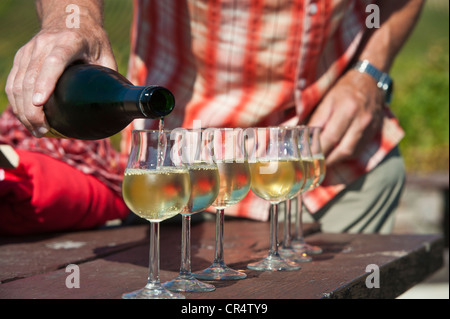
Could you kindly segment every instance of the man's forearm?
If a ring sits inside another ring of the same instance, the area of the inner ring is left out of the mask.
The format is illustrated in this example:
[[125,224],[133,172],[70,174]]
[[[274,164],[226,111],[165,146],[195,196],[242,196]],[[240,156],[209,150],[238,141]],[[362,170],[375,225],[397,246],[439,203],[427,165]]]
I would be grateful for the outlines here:
[[419,17],[424,1],[425,0],[381,0],[377,2],[380,10],[380,19],[381,23],[380,28],[374,29],[368,32],[368,35],[358,57],[359,60],[367,59],[374,65],[383,71],[388,72],[392,65],[396,56],[399,52],[405,42],[413,29]]
[[54,26],[64,24],[66,15],[67,15],[66,9],[68,5],[76,5],[80,10],[80,20],[86,17],[89,23],[96,23],[102,25],[103,23],[103,0],[36,0],[36,10],[41,23],[41,28],[44,28],[50,25]]

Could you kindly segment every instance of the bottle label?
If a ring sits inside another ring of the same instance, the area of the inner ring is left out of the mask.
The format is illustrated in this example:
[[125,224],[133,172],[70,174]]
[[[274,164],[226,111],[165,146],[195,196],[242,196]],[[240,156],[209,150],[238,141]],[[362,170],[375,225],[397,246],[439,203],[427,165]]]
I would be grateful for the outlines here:
[[54,129],[52,128],[50,128],[48,132],[45,135],[44,133],[44,137],[57,138],[69,138],[65,136]]

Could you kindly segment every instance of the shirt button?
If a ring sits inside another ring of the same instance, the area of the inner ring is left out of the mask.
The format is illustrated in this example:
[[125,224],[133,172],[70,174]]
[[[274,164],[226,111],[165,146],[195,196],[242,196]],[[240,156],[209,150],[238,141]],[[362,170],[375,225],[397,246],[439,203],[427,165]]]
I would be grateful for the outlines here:
[[300,78],[298,82],[298,86],[300,89],[304,89],[306,86],[306,79],[304,78]]
[[318,9],[317,5],[316,3],[312,3],[311,5],[310,3],[308,10],[310,15],[313,15],[317,13]]

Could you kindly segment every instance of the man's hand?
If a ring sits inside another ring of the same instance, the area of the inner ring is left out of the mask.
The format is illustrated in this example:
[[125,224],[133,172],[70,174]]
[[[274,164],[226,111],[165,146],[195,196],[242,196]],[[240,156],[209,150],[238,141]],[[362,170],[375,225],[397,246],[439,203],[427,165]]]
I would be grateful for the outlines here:
[[[102,65],[116,70],[117,67],[107,35],[102,26],[101,7],[101,1],[68,1],[66,5],[66,1],[43,0],[38,3],[38,12],[41,17],[42,24],[40,32],[37,34],[16,53],[13,65],[7,80],[5,89],[13,111],[18,118],[33,135],[40,137],[47,133],[49,128],[46,122],[42,107],[50,97],[60,76],[68,65],[79,60],[85,63]],[[69,3],[80,3],[80,21],[79,28],[69,28],[66,24],[67,13],[64,8]],[[81,4],[86,2],[84,7]]]
[[[327,158],[327,165],[331,165],[342,160],[356,156],[361,149],[380,129],[383,119],[384,94],[376,85],[375,80],[366,74],[362,74],[355,70],[348,70],[329,91],[310,118],[308,125],[322,127],[321,141],[324,152]],[[382,25],[379,29],[367,30],[366,37],[359,51],[358,60],[367,60],[383,72],[388,72],[397,54],[408,37],[418,19],[424,0],[380,0],[376,2],[380,8]]]
[[377,86],[374,79],[367,74],[362,74],[355,70],[349,70],[346,74],[341,77],[324,98],[311,117],[307,125],[322,127],[321,140],[322,149],[326,156],[327,164],[328,165],[353,157],[360,151],[361,147],[369,141],[379,130],[382,124],[383,118],[384,94]]

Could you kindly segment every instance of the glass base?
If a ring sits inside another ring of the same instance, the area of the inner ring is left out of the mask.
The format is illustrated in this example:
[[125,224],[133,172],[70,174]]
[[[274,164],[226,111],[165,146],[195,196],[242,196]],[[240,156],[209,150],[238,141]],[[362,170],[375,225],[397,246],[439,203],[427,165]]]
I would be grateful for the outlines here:
[[266,257],[266,258],[259,262],[248,264],[247,267],[248,269],[260,271],[290,271],[297,270],[301,269],[300,265],[290,261],[284,259],[278,255],[270,255]]
[[198,280],[193,276],[186,277],[178,276],[178,277],[170,281],[163,283],[163,287],[171,291],[182,292],[210,292],[216,289],[213,285],[202,282]]
[[306,253],[306,254],[311,255],[321,254],[323,251],[323,249],[321,247],[312,245],[302,242],[293,242],[293,244],[292,245],[295,250],[299,250]]
[[141,289],[128,293],[122,295],[122,299],[185,299],[184,295],[171,292],[160,285],[156,285],[150,286],[149,285]]
[[210,267],[200,272],[194,273],[193,276],[198,279],[205,280],[237,280],[244,279],[248,276],[245,273],[238,271],[232,269],[224,264],[214,263]]
[[279,252],[280,256],[286,260],[290,261],[295,263],[310,262],[312,261],[312,257],[310,256],[305,252],[301,250],[297,250],[293,248],[283,248],[279,250]]

